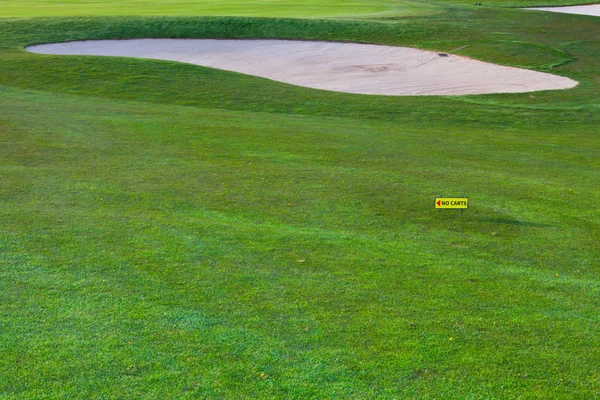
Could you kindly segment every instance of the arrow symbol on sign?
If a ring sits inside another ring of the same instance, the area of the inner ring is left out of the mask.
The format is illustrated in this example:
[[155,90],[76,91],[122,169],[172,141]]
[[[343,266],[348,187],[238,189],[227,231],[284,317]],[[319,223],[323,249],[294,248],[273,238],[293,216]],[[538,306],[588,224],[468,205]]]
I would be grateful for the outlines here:
[[440,206],[441,204],[441,200],[438,200],[436,204],[438,205],[436,206]]

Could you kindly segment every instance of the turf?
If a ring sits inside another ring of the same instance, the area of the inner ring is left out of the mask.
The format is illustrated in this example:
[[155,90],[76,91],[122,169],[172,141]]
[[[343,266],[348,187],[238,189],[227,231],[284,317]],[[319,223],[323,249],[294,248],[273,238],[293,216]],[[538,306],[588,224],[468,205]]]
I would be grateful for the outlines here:
[[[0,25],[0,398],[266,398],[579,399],[600,397],[598,335],[600,199],[599,18],[437,4],[442,11],[433,15],[357,20],[242,18],[125,17],[4,19]],[[40,56],[22,50],[28,44],[89,38],[133,38],[139,37],[271,37],[369,42],[412,46],[444,51],[470,44],[460,53],[481,59],[556,73],[581,81],[576,89],[529,94],[423,98],[350,95],[312,90],[227,72],[168,62],[111,58]],[[462,215],[432,209],[435,195],[469,195],[472,208]]]
[[[299,2],[294,0],[247,0],[241,1],[201,0],[176,1],[172,0],[134,0],[111,2],[96,0],[3,0],[0,4],[0,17],[89,16],[106,16],[133,15],[156,16],[234,16],[314,18],[319,17],[360,17],[367,18],[389,16],[418,16],[438,13],[445,4],[466,4],[471,6],[477,3],[467,0],[424,1],[420,0],[401,1],[393,0],[378,0],[374,1],[362,0],[312,0]],[[487,6],[497,7],[553,6],[574,4],[568,0],[491,0],[483,3]],[[596,2],[592,0],[577,2],[580,4]]]
[[438,7],[434,5],[418,1],[407,1],[379,0],[375,1],[361,0],[311,0],[302,2],[291,0],[266,1],[252,0],[239,1],[201,0],[182,1],[164,0],[121,1],[117,2],[72,0],[68,1],[46,0],[34,0],[30,1],[14,0],[4,0],[0,5],[0,16],[11,17],[36,16],[85,16],[134,15],[161,16],[168,15],[175,16],[188,15],[235,16],[301,17],[334,17],[387,15],[419,15],[431,13]]

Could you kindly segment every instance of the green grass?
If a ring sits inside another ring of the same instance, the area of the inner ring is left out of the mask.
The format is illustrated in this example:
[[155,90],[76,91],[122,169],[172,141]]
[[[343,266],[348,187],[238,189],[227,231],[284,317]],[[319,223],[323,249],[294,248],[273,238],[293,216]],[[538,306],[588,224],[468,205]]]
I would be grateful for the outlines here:
[[[417,16],[437,13],[445,4],[466,4],[472,6],[477,2],[466,0],[425,1],[421,0],[400,1],[396,0],[378,0],[374,1],[362,0],[306,0],[302,1],[284,0],[270,0],[266,1],[250,0],[231,1],[211,0],[189,0],[185,1],[163,0],[129,0],[125,1],[79,0],[1,0],[0,5],[0,18],[23,17],[101,16],[143,15],[148,16],[233,16],[313,18],[318,17],[381,17],[390,15],[397,16]],[[491,6],[513,7],[570,5],[569,0],[493,0],[484,2],[486,7]],[[594,3],[594,1],[581,1],[577,4]]]
[[27,16],[31,17],[50,16],[87,16],[94,15],[98,16],[135,15],[158,16],[168,15],[175,16],[190,15],[235,16],[303,17],[328,17],[392,15],[420,15],[432,13],[438,7],[434,5],[418,1],[405,1],[383,0],[372,1],[364,0],[310,0],[306,1],[278,0],[259,1],[255,0],[232,1],[210,0],[194,0],[184,1],[162,0],[120,1],[116,2],[72,0],[68,1],[42,0],[25,1],[21,0],[3,0],[0,4],[0,17],[20,17]]
[[[0,398],[254,398],[584,399],[600,397],[599,281],[600,127],[600,18],[475,7],[438,5],[440,13],[424,16],[353,20],[193,17],[5,18],[0,24]],[[28,44],[84,39],[139,37],[297,38],[406,45],[444,51],[467,44],[461,55],[569,76],[581,82],[574,90],[526,94],[453,97],[396,97],[351,95],[307,89],[233,73],[169,62],[88,57],[40,56],[22,50]],[[462,216],[432,209],[435,195],[470,196],[471,208]]]

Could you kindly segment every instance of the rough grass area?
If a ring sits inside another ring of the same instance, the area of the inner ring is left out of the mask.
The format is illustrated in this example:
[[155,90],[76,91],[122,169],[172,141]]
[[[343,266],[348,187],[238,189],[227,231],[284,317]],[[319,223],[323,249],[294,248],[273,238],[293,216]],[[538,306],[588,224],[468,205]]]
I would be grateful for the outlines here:
[[[444,11],[429,16],[358,21],[248,18],[117,17],[3,19],[0,28],[0,397],[8,399],[70,398],[381,399],[590,399],[600,396],[599,366],[600,236],[600,77],[599,18],[436,4]],[[423,98],[350,95],[313,90],[227,72],[169,62],[93,57],[40,56],[22,50],[29,44],[83,39],[141,37],[297,38],[405,45],[444,51],[470,44],[459,53],[480,59],[548,71],[581,81],[573,90],[526,94]],[[438,195],[470,197],[471,208],[463,214],[433,211],[433,199]]]

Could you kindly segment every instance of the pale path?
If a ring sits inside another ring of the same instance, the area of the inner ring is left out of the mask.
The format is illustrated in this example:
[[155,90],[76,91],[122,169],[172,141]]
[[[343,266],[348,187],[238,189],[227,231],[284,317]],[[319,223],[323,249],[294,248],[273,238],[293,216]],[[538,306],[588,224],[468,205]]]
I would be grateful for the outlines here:
[[577,85],[576,81],[555,75],[522,69],[500,66],[453,55],[441,56],[437,53],[409,48],[348,43],[288,41],[284,40],[217,40],[195,39],[139,39],[131,40],[81,41],[28,47],[30,52],[46,54],[120,56],[177,61],[258,76],[278,81],[311,88],[350,93],[387,95],[454,95],[496,93],[510,93],[572,88]]
[[543,7],[525,8],[531,10],[549,11],[554,12],[574,14],[596,16],[600,16],[600,4],[594,4],[592,5],[573,6],[557,7]]

